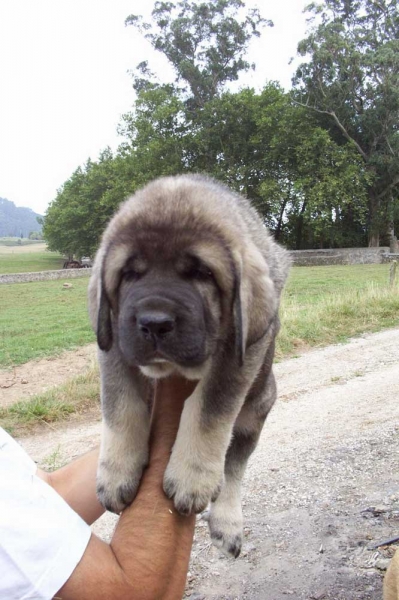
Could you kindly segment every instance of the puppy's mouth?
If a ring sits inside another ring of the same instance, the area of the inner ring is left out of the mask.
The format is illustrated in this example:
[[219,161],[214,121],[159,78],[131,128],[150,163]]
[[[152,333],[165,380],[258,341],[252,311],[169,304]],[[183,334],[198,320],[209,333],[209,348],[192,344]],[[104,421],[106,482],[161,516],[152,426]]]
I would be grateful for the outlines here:
[[169,358],[162,352],[157,349],[152,356],[148,357],[145,364],[147,365],[158,364],[173,363],[173,361]]
[[148,361],[145,365],[140,365],[139,367],[142,373],[148,377],[157,379],[167,377],[175,371],[175,365],[169,361],[167,361],[164,359],[153,359],[152,361]]

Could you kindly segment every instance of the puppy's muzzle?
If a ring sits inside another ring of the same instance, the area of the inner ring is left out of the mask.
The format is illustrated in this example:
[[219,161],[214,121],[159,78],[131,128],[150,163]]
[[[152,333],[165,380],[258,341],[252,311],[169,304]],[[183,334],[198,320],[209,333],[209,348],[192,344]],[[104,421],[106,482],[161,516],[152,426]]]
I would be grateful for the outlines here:
[[164,360],[179,365],[192,367],[202,364],[207,356],[207,333],[202,299],[198,291],[185,282],[172,282],[168,280],[154,283],[145,280],[125,288],[121,298],[118,319],[118,337],[119,347],[126,362],[130,365],[143,366]]
[[150,312],[144,312],[137,315],[137,327],[142,337],[147,340],[163,339],[174,331],[175,327],[175,318],[172,316],[166,313],[158,311],[152,311]]

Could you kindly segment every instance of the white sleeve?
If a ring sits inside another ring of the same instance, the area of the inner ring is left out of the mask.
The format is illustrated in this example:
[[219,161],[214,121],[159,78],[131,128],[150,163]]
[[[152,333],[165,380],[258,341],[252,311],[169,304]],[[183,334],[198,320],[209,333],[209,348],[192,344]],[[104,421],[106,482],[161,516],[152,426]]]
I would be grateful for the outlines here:
[[90,539],[91,529],[48,484],[35,475],[37,467],[24,451],[5,431],[0,429],[0,598],[10,600],[50,600],[69,578],[82,556]]

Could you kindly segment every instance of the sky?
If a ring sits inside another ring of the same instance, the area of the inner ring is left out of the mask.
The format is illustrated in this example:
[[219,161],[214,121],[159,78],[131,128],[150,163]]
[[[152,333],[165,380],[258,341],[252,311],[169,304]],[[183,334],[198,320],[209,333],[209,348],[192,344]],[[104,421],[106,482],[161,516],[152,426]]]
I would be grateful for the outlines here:
[[[150,0],[0,0],[0,197],[13,201],[16,205],[29,207],[43,215],[49,203],[55,198],[57,191],[79,165],[83,165],[90,156],[94,161],[106,146],[116,149],[122,140],[115,131],[122,115],[132,109],[135,97],[128,71],[144,60],[148,60],[150,68],[165,81],[173,81],[173,73],[162,54],[155,52],[133,27],[124,27],[125,18],[132,13],[149,16],[154,2]],[[247,85],[260,89],[268,81],[277,81],[288,90],[295,66],[287,64],[296,54],[296,46],[306,33],[305,17],[302,12],[307,0],[246,0],[246,7],[259,7],[262,16],[274,21],[274,28],[264,28],[261,38],[251,43],[247,59],[256,63],[256,71],[244,74],[239,81],[239,86]]]

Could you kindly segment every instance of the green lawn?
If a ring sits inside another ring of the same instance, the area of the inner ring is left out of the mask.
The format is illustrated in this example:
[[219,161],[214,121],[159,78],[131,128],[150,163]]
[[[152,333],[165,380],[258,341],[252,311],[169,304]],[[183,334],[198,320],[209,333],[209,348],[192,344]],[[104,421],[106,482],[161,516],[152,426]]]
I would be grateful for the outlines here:
[[399,285],[398,280],[393,287],[389,288],[389,264],[381,265],[359,265],[308,267],[298,267],[292,269],[284,295],[280,314],[282,326],[277,343],[277,356],[280,358],[310,347],[319,347],[344,341],[354,336],[367,332],[374,332],[384,328],[399,326]]
[[363,265],[339,265],[308,267],[294,267],[291,271],[286,289],[284,293],[287,299],[293,298],[298,303],[313,304],[318,302],[321,297],[325,297],[331,294],[344,293],[364,289],[371,283],[377,286],[386,286],[389,282],[389,264],[367,264]]
[[[352,336],[399,325],[399,285],[389,288],[389,265],[359,265],[355,266],[293,267],[285,292],[280,313],[282,325],[277,344],[277,358],[295,355],[304,349],[344,341]],[[73,288],[64,289],[61,281],[6,285],[0,285],[0,366],[12,366],[37,357],[53,355],[62,350],[94,341],[94,336],[89,326],[86,305],[86,297],[88,278],[73,280]],[[7,408],[0,408],[0,421],[2,426],[15,435],[25,434],[36,427],[48,427],[48,423],[69,418],[91,410],[98,417],[99,391],[98,371],[93,368],[88,374],[71,380],[64,385],[26,401],[22,401]]]
[[[306,347],[321,346],[340,341],[367,331],[375,331],[388,327],[399,326],[399,287],[389,288],[389,265],[357,265],[350,266],[297,267],[292,269],[281,309],[282,328],[279,336],[277,352],[278,357],[291,355]],[[31,359],[53,355],[63,350],[94,341],[94,336],[89,325],[86,299],[88,278],[73,280],[71,289],[63,289],[63,281],[39,282],[20,284],[0,285],[0,366],[10,366],[23,363]]]
[[2,252],[2,248],[0,245],[0,274],[35,272],[41,271],[62,269],[63,264],[66,259],[57,253],[45,251],[33,251],[37,249],[32,245],[32,251],[18,252],[19,248],[17,246],[14,253],[7,247],[8,253]]
[[54,355],[63,350],[85,344],[94,341],[94,336],[89,324],[87,309],[87,289],[89,278],[85,278],[72,280],[73,288],[63,288],[63,280],[0,285],[0,365],[7,366],[24,363],[31,359]]

